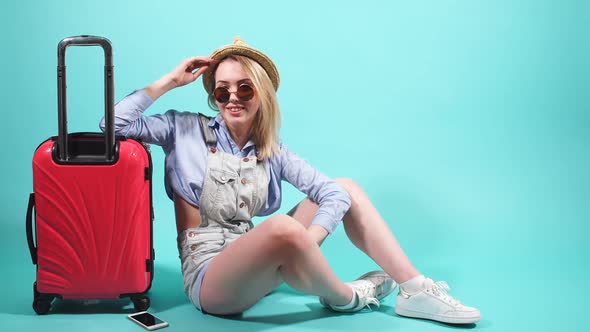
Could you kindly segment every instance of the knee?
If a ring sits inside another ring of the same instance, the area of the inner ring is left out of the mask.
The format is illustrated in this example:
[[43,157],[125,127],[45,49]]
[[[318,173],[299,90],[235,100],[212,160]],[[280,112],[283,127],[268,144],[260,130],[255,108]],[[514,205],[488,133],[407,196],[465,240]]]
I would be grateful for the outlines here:
[[307,233],[307,231],[303,225],[289,215],[277,215],[268,219],[269,233],[270,237],[279,250],[305,250],[310,242]]
[[345,189],[344,190],[349,194],[349,195],[353,201],[354,201],[358,194],[362,192],[362,188],[357,184],[357,182],[352,179],[348,178],[338,178],[334,180]]

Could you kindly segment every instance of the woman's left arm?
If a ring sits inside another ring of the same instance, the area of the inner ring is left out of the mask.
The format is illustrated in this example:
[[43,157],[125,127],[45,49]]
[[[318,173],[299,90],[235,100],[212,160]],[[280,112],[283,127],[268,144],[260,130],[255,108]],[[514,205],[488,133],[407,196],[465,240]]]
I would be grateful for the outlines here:
[[281,167],[282,165],[281,178],[294,185],[299,190],[304,193],[313,201],[319,203],[319,208],[315,215],[309,230],[312,237],[319,243],[326,237],[328,233],[332,233],[336,228],[344,215],[350,207],[351,199],[346,190],[335,181],[317,170],[306,161],[291,151],[284,145],[281,144],[280,149]]

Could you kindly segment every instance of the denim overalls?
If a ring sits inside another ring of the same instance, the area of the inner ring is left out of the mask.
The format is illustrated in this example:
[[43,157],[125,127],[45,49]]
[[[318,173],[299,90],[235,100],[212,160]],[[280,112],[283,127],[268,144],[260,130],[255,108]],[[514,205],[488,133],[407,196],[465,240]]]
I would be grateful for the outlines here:
[[207,125],[211,118],[199,113],[200,124],[206,144],[209,148],[206,173],[200,200],[200,207],[201,223],[200,227],[187,229],[180,233],[177,239],[183,274],[185,291],[196,307],[201,310],[199,295],[202,281],[209,262],[226,247],[254,226],[251,220],[265,204],[267,198],[269,181],[263,161],[257,160],[256,156],[242,158],[217,150],[217,140],[214,130]]

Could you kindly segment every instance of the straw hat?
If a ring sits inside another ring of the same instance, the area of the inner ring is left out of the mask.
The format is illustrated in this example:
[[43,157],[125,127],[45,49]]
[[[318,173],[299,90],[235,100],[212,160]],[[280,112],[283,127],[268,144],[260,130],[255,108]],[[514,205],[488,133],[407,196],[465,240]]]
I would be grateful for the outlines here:
[[[276,91],[278,89],[280,81],[278,70],[270,58],[263,53],[246,44],[239,36],[235,36],[233,44],[227,45],[217,49],[209,56],[217,62],[230,55],[238,55],[245,56],[259,63],[268,75]],[[214,70],[218,66],[214,65],[204,72],[203,77],[203,84],[207,93],[212,93],[215,85],[214,76]]]

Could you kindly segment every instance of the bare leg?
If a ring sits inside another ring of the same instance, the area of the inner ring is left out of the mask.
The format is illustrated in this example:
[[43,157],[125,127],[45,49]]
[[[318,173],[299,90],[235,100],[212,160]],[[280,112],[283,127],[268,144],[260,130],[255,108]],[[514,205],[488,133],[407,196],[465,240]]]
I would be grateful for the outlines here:
[[258,225],[235,241],[211,261],[203,281],[200,298],[201,305],[205,311],[214,314],[233,314],[242,312],[253,305],[283,280],[292,287],[305,293],[325,297],[331,304],[342,305],[350,302],[353,294],[351,288],[338,279],[328,264],[316,243],[307,236],[305,228],[290,216],[278,215],[270,218]]
[[[344,187],[352,198],[352,206],[343,218],[344,227],[347,235],[354,244],[369,256],[387,273],[398,283],[402,283],[420,274],[406,256],[395,237],[385,222],[362,189],[352,179],[337,179],[336,181]],[[288,214],[302,223],[305,227],[309,226],[318,208],[317,204],[305,198]]]

